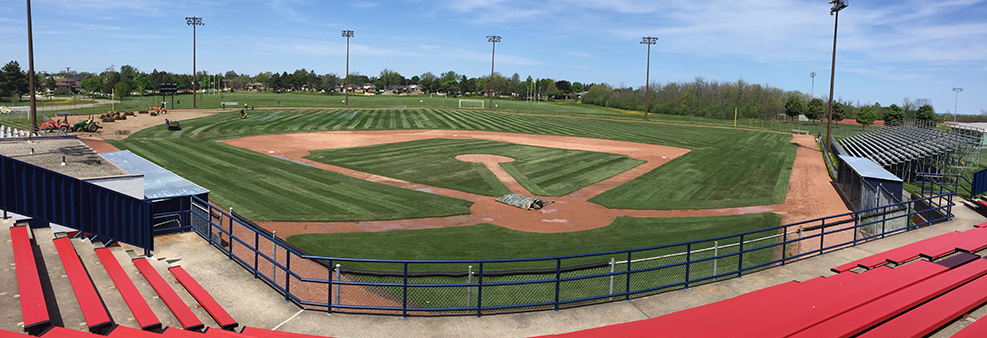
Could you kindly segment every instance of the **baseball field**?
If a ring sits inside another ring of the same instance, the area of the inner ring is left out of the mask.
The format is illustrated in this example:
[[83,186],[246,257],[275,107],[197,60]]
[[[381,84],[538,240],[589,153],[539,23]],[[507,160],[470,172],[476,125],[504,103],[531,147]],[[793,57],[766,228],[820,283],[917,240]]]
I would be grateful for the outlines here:
[[[210,201],[277,230],[293,244],[314,254],[342,257],[406,259],[471,259],[551,256],[662,245],[778,226],[782,216],[761,213],[784,209],[797,147],[789,134],[723,128],[698,127],[589,118],[445,109],[322,109],[270,108],[251,111],[245,120],[234,110],[182,121],[181,132],[158,127],[141,130],[124,139],[109,140],[115,147],[132,151],[210,190]],[[555,203],[540,211],[527,211],[491,202],[497,196],[517,190]],[[508,157],[511,162],[483,163],[457,160],[457,156],[478,154]],[[498,165],[509,177],[494,172]]]

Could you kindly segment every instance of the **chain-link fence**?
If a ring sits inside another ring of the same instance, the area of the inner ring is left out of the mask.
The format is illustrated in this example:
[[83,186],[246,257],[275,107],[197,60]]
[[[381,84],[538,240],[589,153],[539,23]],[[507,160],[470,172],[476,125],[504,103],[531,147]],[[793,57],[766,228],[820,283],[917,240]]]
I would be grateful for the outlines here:
[[[867,210],[822,218],[767,229],[703,240],[646,248],[554,257],[516,259],[423,261],[367,259],[311,256],[242,217],[197,199],[188,212],[191,220],[189,226],[235,261],[280,292],[285,298],[311,310],[404,315],[472,315],[563,308],[644,296],[732,278],[827,252],[893,233],[927,225],[950,217],[952,191],[944,194]],[[926,216],[927,222],[909,222],[917,213]]]

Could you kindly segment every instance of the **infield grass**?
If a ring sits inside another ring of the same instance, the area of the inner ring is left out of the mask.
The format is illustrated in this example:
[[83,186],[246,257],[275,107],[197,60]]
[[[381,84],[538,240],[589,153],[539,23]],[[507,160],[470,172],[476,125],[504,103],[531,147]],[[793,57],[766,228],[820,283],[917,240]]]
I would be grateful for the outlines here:
[[516,160],[499,164],[531,193],[538,196],[561,196],[632,168],[645,162],[632,159],[625,155],[532,146],[484,140],[427,139],[415,141],[338,149],[317,150],[305,157],[312,160],[389,177],[461,191],[490,196],[500,196],[510,192],[483,163],[464,162],[454,158],[459,155],[470,154],[486,154],[510,157]]
[[[545,135],[575,136],[681,147],[692,151],[628,183],[596,197],[592,201],[613,208],[655,209],[708,208],[738,207],[782,203],[785,197],[796,147],[790,141],[791,135],[731,129],[709,128],[578,118],[526,115],[472,111],[416,109],[368,110],[277,109],[252,112],[249,119],[240,119],[236,110],[182,122],[182,131],[169,131],[162,126],[139,131],[126,139],[112,142],[119,147],[128,148],[130,143],[154,143],[160,140],[187,140],[206,153],[226,151],[229,147],[211,141],[254,135],[341,130],[423,129],[476,130]],[[263,176],[245,176],[238,179],[238,186],[214,195],[243,204],[265,202],[243,202],[256,196],[240,186],[266,185]],[[194,182],[205,182],[210,171],[183,170],[183,176]],[[170,169],[174,166],[154,159],[164,156],[137,148],[134,152]],[[270,170],[290,171],[296,164],[285,161],[266,163]],[[304,191],[293,192],[286,188],[280,191],[286,194],[286,200],[303,201],[307,195]],[[308,220],[331,214],[313,208],[296,220]],[[258,220],[285,219],[284,214],[257,212]],[[372,205],[377,197],[355,195],[350,197]],[[207,158],[199,163],[206,166],[223,165]],[[168,152],[168,148],[158,148],[152,151]]]

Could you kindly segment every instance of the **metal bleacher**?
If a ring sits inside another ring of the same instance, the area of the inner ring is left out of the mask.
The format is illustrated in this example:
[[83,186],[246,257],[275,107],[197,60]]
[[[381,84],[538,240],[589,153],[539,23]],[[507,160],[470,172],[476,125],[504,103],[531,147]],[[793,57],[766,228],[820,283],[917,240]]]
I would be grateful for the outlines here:
[[940,130],[921,126],[903,125],[840,139],[837,151],[842,155],[867,158],[872,160],[900,177],[907,178],[909,172],[916,172],[916,168],[931,172],[939,172],[936,170],[930,170],[926,167],[937,163],[961,160],[966,152],[980,145],[981,139],[972,134]]

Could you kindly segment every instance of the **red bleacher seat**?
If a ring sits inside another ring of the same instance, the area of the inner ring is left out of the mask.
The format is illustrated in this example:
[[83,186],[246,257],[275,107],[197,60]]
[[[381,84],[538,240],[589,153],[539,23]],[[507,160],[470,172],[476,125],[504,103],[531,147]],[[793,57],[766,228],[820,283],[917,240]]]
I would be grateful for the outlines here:
[[987,260],[980,259],[943,273],[882,298],[856,308],[797,333],[792,337],[851,337],[903,312],[925,302],[969,281],[987,274]]
[[123,326],[116,326],[106,337],[113,338],[151,338],[160,337],[161,335],[157,333],[142,330]]
[[318,336],[287,332],[269,330],[250,327],[244,327],[240,334],[251,337],[266,338],[322,338],[326,336]]
[[977,255],[963,252],[959,252],[959,253],[944,259],[935,262],[935,263],[951,269],[958,267],[973,261],[982,257]]
[[924,337],[975,308],[987,302],[987,278],[981,277],[924,304],[893,319],[865,333],[859,337]]
[[955,334],[950,338],[980,338],[987,337],[987,319],[981,316],[981,318]]
[[123,298],[138,324],[144,330],[156,330],[161,327],[161,323],[155,315],[141,294],[131,280],[109,248],[99,248],[95,250],[104,268],[113,281],[117,289]]
[[979,228],[987,228],[987,222],[982,222],[984,223],[981,223],[974,225],[974,227]]
[[964,236],[956,241],[955,245],[957,250],[973,253],[987,248],[987,229],[983,228],[976,228],[974,229],[963,232]]
[[86,332],[68,329],[61,327],[56,326],[52,327],[39,337],[52,338],[83,338],[102,337],[106,337],[99,335],[95,334]]
[[199,330],[203,328],[203,324],[173,289],[150,264],[145,258],[137,258],[132,260],[140,272],[179,321],[185,330]]
[[175,266],[168,269],[184,287],[199,303],[224,330],[233,330],[238,324],[222,307],[203,287],[180,266]]
[[201,338],[205,336],[203,333],[198,332],[179,329],[173,327],[169,327],[164,330],[160,336],[165,337],[190,338]]
[[28,227],[24,226],[16,226],[10,228],[20,302],[24,329],[29,330],[45,327],[51,323],[36,263]]
[[859,267],[866,269],[871,269],[889,262],[899,265],[916,258],[923,256],[933,260],[955,251],[955,241],[963,237],[966,232],[951,232],[945,234],[930,238],[866,257],[831,269],[834,272],[838,273],[848,271],[854,268]]
[[97,332],[110,326],[112,322],[97,291],[73,246],[70,238],[66,237],[54,239],[54,243],[65,270],[90,332]]
[[247,337],[239,333],[232,331],[228,331],[220,329],[211,328],[207,328],[205,334],[206,336],[217,337],[238,338],[242,338]]
[[749,318],[756,319],[732,329],[728,335],[734,337],[785,337],[826,320],[944,272],[949,269],[940,265],[925,261],[919,261],[894,269],[887,279],[881,280],[873,279],[829,296],[815,299],[808,297],[796,300],[789,305],[771,312],[754,314]]

